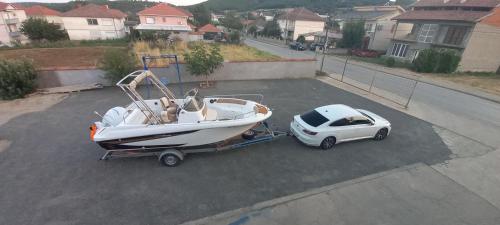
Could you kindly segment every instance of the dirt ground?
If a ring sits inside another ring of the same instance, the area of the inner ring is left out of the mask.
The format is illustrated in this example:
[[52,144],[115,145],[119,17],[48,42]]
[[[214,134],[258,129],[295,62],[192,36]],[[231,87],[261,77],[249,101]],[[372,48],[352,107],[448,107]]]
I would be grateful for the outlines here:
[[473,87],[492,94],[500,95],[500,76],[492,77],[477,76],[465,75],[451,75],[446,76],[436,75],[424,75],[433,79],[448,81],[465,85]]
[[27,58],[33,60],[36,67],[40,69],[55,67],[66,67],[70,66],[75,67],[89,67],[96,66],[98,61],[103,55],[106,50],[114,47],[73,47],[71,48],[42,48],[26,49],[4,50],[0,51],[0,58],[15,59]]

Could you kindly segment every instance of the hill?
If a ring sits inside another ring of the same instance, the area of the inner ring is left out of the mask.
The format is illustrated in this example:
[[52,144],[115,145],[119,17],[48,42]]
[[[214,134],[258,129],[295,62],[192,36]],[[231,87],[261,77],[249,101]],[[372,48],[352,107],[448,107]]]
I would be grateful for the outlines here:
[[[338,8],[349,8],[354,6],[375,5],[384,5],[389,0],[208,0],[208,1],[200,4],[205,4],[214,11],[220,12],[226,10],[231,10],[242,11],[258,9],[282,8],[305,7],[314,11],[324,13],[330,12]],[[404,6],[411,4],[415,0],[397,0],[397,4]]]

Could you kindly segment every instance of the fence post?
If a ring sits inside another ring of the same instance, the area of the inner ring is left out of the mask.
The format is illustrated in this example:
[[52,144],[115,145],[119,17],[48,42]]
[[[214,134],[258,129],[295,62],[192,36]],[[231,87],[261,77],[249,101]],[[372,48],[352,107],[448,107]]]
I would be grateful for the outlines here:
[[346,68],[346,66],[348,62],[349,56],[347,56],[345,62],[343,70],[341,77],[341,82],[343,82],[344,75]]
[[371,93],[372,87],[374,83],[375,78],[376,78],[377,73],[376,70],[374,75],[373,75],[369,89],[370,94]]
[[406,104],[405,105],[405,109],[408,109],[409,104],[414,94],[416,87],[418,83],[418,80],[415,80],[415,85],[414,83],[412,91],[411,93]]

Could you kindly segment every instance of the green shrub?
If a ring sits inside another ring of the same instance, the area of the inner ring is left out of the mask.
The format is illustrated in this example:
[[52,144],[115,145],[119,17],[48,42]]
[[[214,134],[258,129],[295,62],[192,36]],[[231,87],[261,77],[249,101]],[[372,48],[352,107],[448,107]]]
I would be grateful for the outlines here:
[[231,32],[228,36],[228,42],[234,44],[239,44],[240,42],[240,33],[238,31],[235,31]]
[[136,59],[132,55],[125,51],[121,49],[108,49],[105,53],[99,64],[99,68],[105,71],[105,78],[113,82],[117,82],[125,76],[132,72],[136,69]]
[[438,73],[450,73],[454,72],[457,68],[461,58],[456,50],[446,49],[442,49],[444,50],[439,51],[438,60],[437,66],[435,70]]
[[417,58],[413,62],[415,70],[418,72],[429,73],[434,72],[435,69],[437,65],[438,60],[438,53],[436,50],[432,49],[427,49],[420,51],[420,52]]
[[306,41],[305,37],[302,35],[298,36],[298,37],[296,41],[300,43],[304,44]]
[[386,58],[384,62],[387,67],[394,67],[394,66],[396,62],[394,58],[390,57],[389,57],[387,58]]
[[10,99],[21,98],[30,93],[34,91],[35,87],[36,72],[33,65],[30,61],[26,60],[0,60],[0,95],[1,99]]
[[47,20],[38,18],[30,18],[22,22],[20,31],[25,35],[31,40],[43,40],[54,41],[68,39],[68,35],[66,31],[61,29],[59,25],[53,23],[49,23]]
[[207,45],[202,43],[198,43],[193,45],[192,51],[184,53],[184,58],[186,63],[186,67],[189,72],[195,76],[206,76],[206,86],[209,87],[208,76],[211,74],[218,68],[222,66],[224,59],[221,54],[219,46],[215,45]]

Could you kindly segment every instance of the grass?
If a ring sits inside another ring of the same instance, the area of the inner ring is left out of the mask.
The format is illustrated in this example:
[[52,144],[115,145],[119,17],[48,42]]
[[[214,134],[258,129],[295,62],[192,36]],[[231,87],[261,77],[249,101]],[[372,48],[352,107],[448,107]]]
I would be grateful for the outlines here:
[[[386,63],[387,57],[382,56],[373,58],[365,57],[351,56],[350,60],[351,59],[357,61],[365,62],[370,63],[381,65],[387,67]],[[404,68],[411,69],[413,64],[409,63],[396,60],[394,66],[393,64],[392,68]]]
[[[246,45],[223,44],[219,44],[220,49],[225,61],[231,61],[235,62],[242,61],[273,61],[281,59],[280,57],[271,54]],[[153,45],[147,42],[141,41],[133,43],[133,50],[140,62],[140,57],[143,55],[175,54],[177,54],[181,63],[184,59],[183,54],[190,51],[190,47],[189,47],[192,43],[179,42],[174,44],[170,46],[160,43],[159,45]],[[163,61],[159,61],[153,62],[152,66],[164,66],[168,65],[169,61],[164,59]]]

